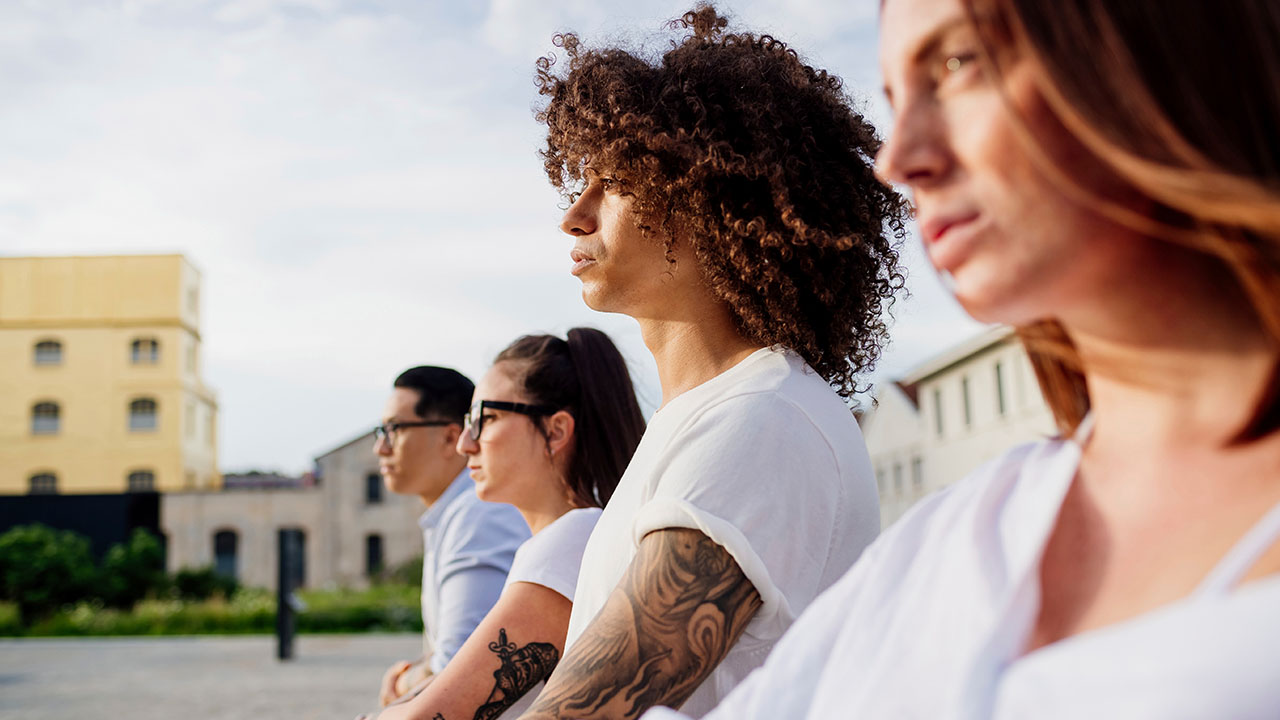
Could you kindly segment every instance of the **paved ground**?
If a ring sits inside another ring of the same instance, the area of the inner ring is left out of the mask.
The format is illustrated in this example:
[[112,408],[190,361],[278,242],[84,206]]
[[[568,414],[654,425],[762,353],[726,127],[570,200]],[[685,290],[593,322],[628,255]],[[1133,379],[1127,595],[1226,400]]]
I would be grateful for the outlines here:
[[294,660],[277,662],[273,636],[8,640],[0,641],[0,717],[7,719],[59,720],[109,718],[124,720],[224,720],[252,718],[267,720],[351,720],[357,713],[373,709],[379,679],[386,666],[398,659],[414,657],[421,652],[420,636],[412,634],[301,636],[295,640]]

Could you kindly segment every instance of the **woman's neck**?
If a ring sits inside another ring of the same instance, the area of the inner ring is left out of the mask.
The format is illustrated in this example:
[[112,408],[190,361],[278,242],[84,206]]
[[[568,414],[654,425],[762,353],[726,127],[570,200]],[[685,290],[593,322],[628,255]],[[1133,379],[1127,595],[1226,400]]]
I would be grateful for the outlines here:
[[536,507],[517,507],[530,529],[531,534],[535,535],[571,510],[576,508],[565,499],[562,503],[544,503]]
[[1252,417],[1280,359],[1280,346],[1266,333],[1254,309],[1225,268],[1207,273],[1205,256],[1188,256],[1160,264],[1158,280],[1150,274],[1108,290],[1098,303],[1104,311],[1090,312],[1087,308],[1063,321],[1081,356],[1097,425],[1090,445],[1119,452],[1148,451],[1160,453],[1191,447],[1222,448],[1238,435]]

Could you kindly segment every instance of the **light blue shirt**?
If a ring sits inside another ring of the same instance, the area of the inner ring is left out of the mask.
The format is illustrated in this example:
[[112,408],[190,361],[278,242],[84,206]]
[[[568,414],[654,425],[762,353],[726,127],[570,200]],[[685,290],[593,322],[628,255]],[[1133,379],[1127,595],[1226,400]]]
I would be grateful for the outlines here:
[[470,475],[464,470],[419,519],[424,541],[424,559],[421,603],[424,626],[424,654],[433,673],[439,673],[467,639],[499,598],[516,551],[531,534],[522,515],[512,505],[486,502],[477,498]]

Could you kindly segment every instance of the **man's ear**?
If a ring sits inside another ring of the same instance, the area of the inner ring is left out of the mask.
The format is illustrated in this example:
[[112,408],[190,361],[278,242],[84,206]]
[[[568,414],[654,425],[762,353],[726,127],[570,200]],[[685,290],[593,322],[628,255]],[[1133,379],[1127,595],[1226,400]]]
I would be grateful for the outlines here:
[[443,432],[440,434],[442,442],[441,446],[441,452],[445,455],[451,458],[459,454],[456,448],[457,444],[462,432],[462,428],[460,424],[456,423],[451,423],[443,428]]
[[552,455],[563,454],[572,445],[575,428],[575,418],[568,411],[562,410],[544,418],[544,427],[546,434],[548,447]]

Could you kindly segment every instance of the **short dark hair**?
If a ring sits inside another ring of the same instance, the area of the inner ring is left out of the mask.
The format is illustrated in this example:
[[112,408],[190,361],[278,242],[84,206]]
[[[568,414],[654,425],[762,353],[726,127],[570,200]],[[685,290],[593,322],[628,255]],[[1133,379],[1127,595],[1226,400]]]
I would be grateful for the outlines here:
[[782,345],[797,352],[844,396],[855,391],[855,375],[871,370],[889,336],[885,311],[906,280],[898,264],[897,247],[905,237],[906,201],[874,175],[873,159],[881,144],[873,126],[853,108],[839,78],[804,63],[793,49],[771,36],[726,31],[728,20],[704,3],[671,24],[680,33],[660,58],[616,48],[587,49],[575,34],[558,34],[554,40],[568,58],[563,72],[556,74],[552,55],[538,61],[537,82],[545,102],[536,115],[548,130],[543,164],[552,184],[573,200],[588,168],[612,176],[621,193],[633,196],[633,207],[640,230],[665,242],[669,261],[674,244],[688,242],[708,287],[728,307],[742,336],[761,345]]
[[472,381],[454,369],[434,366],[417,366],[409,369],[400,374],[393,383],[393,387],[414,390],[419,396],[414,408],[415,414],[424,419],[440,419],[461,424],[469,408],[475,387]]
[[610,338],[604,332],[590,328],[572,328],[565,339],[550,335],[529,335],[517,339],[497,356],[494,362],[511,362],[518,366],[519,373],[515,379],[530,402],[568,411],[575,419],[574,443],[565,480],[574,501],[580,507],[603,507],[611,496],[639,444],[645,425],[625,361]]

